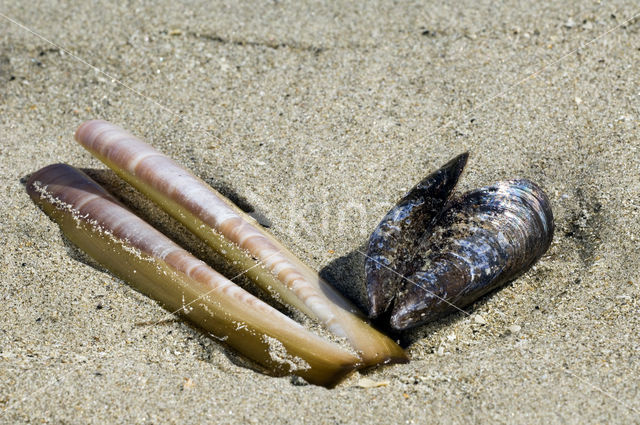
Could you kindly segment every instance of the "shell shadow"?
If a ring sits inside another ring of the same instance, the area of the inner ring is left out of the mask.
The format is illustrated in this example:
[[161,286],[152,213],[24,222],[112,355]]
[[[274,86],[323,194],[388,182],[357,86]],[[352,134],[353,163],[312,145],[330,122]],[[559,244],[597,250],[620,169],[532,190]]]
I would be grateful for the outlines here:
[[[333,260],[325,266],[319,272],[319,276],[336,289],[353,303],[357,307],[363,312],[368,312],[368,301],[365,283],[364,256],[361,252],[366,252],[366,244],[361,244],[357,249],[347,254]],[[389,325],[389,318],[385,315],[369,321],[375,328],[387,335],[394,340],[399,340],[404,348],[402,334],[393,329]]]
[[368,302],[365,284],[364,257],[361,253],[366,251],[366,246],[363,244],[357,249],[345,255],[333,260],[319,271],[320,277],[329,283],[340,292],[352,301],[357,307],[363,311],[368,310]]

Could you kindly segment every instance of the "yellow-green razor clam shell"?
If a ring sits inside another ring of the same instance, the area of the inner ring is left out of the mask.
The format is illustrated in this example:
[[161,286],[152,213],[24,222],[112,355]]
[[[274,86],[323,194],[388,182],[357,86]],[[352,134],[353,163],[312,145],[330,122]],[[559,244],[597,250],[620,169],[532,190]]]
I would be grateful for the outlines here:
[[241,288],[196,258],[130,211],[82,172],[66,164],[54,164],[37,171],[28,181],[27,190],[32,199],[53,219],[58,223],[66,237],[101,264],[141,292],[158,301],[167,310],[178,313],[184,318],[276,375],[295,374],[314,384],[332,387],[361,365],[361,360],[347,350],[312,333],[299,324]]
[[[77,141],[129,183],[152,200],[230,262],[239,266],[240,270],[249,269],[247,274],[256,284],[269,293],[275,293],[280,300],[298,309],[319,322],[336,335],[347,339],[360,356],[365,367],[407,361],[406,353],[394,341],[371,327],[364,315],[334,288],[320,278],[318,274],[307,266],[259,225],[206,183],[157,150],[119,127],[104,121],[95,120],[83,123],[78,129],[75,136]],[[251,267],[258,262],[265,267]]]

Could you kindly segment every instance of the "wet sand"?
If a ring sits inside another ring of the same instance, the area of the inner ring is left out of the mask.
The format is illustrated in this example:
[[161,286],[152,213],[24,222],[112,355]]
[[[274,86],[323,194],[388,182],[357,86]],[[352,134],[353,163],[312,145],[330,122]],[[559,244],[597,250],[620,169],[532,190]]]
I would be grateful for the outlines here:
[[[640,19],[636,2],[505,3],[462,1],[453,5],[409,3],[220,2],[104,4],[65,4],[48,0],[29,5],[0,0],[0,241],[4,247],[0,265],[0,423],[459,423],[628,423],[640,421],[640,276],[638,272],[640,216]],[[162,308],[89,260],[63,237],[57,226],[31,202],[23,187],[26,176],[49,163],[64,162],[86,169],[150,222],[201,257],[215,261],[199,242],[116,177],[72,140],[79,123],[92,118],[106,119],[126,128],[174,158],[247,209],[253,209],[279,239],[356,301],[362,303],[362,247],[376,224],[401,195],[425,175],[464,150],[471,154],[460,188],[464,190],[519,176],[539,183],[551,197],[557,230],[549,252],[525,275],[461,312],[402,336],[412,362],[355,374],[332,391],[294,379],[269,377],[250,369],[240,357],[181,321],[170,319]]]

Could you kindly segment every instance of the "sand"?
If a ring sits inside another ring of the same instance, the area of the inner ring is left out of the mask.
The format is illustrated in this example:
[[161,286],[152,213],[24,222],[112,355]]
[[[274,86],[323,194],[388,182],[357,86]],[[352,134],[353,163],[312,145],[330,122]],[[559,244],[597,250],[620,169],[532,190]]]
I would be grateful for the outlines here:
[[[640,22],[637,2],[473,2],[332,2],[134,2],[120,6],[105,2],[0,1],[0,241],[2,246],[0,294],[0,423],[314,423],[631,423],[640,421],[640,277],[638,272],[640,216]],[[87,169],[155,225],[205,259],[208,254],[202,245],[114,176],[73,141],[73,133],[82,120],[104,118],[129,129],[268,221],[273,234],[357,301],[362,298],[361,248],[378,221],[408,188],[455,155],[466,150],[472,154],[460,189],[480,187],[501,179],[524,177],[540,183],[551,197],[557,230],[551,249],[527,274],[461,312],[403,336],[412,362],[356,374],[332,391],[293,379],[268,377],[247,367],[235,354],[177,319],[170,319],[161,307],[91,262],[65,240],[57,226],[31,202],[24,189],[24,177],[50,163],[65,162]]]

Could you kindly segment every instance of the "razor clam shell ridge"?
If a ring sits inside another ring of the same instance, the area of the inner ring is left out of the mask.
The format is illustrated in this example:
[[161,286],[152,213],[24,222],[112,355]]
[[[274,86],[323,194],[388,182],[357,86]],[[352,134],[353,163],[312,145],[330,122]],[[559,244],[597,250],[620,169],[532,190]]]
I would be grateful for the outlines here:
[[[381,287],[378,269],[371,267],[367,269],[367,281],[370,303],[378,303],[374,313],[389,311],[391,327],[400,330],[410,328],[436,319],[463,307],[521,274],[543,255],[551,244],[554,229],[553,216],[548,198],[541,188],[529,180],[515,180],[505,181],[460,195],[450,196],[464,164],[461,155],[420,183],[392,209],[371,236],[368,257],[380,268],[393,270],[397,278],[393,286]],[[438,202],[432,202],[433,185],[450,178],[454,179],[447,184],[449,193],[442,192]],[[394,229],[399,235],[384,238],[386,228]],[[388,291],[384,296],[371,296],[382,290]],[[398,247],[398,243],[406,243],[403,251]],[[450,172],[452,166],[460,171]],[[388,269],[381,264],[389,264]]]
[[[76,132],[76,140],[124,179],[150,198],[166,211],[228,260],[243,270],[250,269],[247,275],[266,291],[318,321],[337,336],[346,337],[361,357],[365,366],[406,361],[406,354],[397,344],[365,322],[361,313],[335,289],[320,278],[315,271],[306,266],[248,216],[204,182],[163,154],[119,127],[104,121],[96,120],[83,123]],[[264,267],[254,267],[257,263]]]
[[34,201],[59,224],[67,237],[96,260],[142,292],[154,298],[171,311],[179,311],[185,318],[277,375],[294,373],[318,385],[333,386],[358,366],[360,361],[357,357],[340,347],[310,332],[299,324],[247,292],[180,247],[123,206],[100,186],[79,170],[65,164],[54,164],[40,170],[32,175],[27,185],[27,191]]

